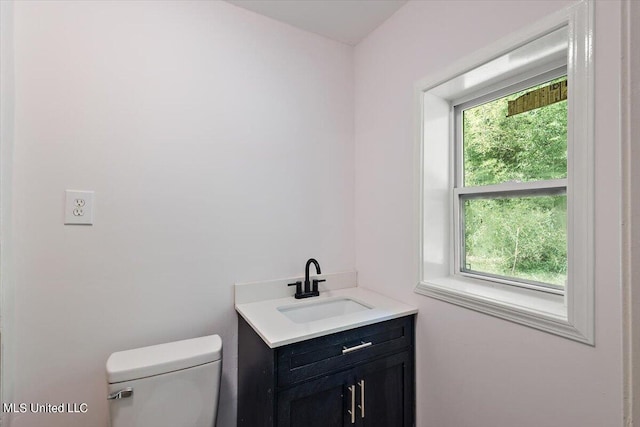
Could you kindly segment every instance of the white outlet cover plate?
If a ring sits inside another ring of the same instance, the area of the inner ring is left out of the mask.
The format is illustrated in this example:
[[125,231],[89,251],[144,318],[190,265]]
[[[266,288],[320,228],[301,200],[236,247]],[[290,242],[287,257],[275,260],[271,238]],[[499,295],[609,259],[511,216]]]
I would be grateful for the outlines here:
[[65,209],[65,216],[64,225],[93,225],[94,198],[94,192],[92,191],[66,190]]

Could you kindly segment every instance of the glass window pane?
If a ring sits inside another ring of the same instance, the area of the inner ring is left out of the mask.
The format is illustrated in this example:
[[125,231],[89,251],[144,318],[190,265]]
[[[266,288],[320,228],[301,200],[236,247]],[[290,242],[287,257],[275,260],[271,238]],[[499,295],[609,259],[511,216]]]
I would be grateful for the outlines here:
[[464,223],[464,250],[462,264],[462,271],[481,273],[543,283],[564,287],[567,275],[567,258],[566,195],[553,195],[499,198],[477,198],[463,199],[462,204]]
[[567,104],[566,100],[507,117],[509,102],[527,93],[542,97],[541,93],[533,91],[567,79],[563,77],[463,111],[463,160],[464,186],[479,186],[513,181],[524,182],[566,178],[567,170]]

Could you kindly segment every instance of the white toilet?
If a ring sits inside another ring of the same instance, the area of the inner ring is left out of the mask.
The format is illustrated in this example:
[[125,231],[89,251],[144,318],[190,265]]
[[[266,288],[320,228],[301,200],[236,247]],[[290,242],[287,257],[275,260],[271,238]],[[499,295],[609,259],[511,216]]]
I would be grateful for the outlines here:
[[218,402],[221,372],[222,342],[218,335],[203,337],[113,353],[108,359],[106,364],[111,422],[112,427],[213,427],[215,424]]

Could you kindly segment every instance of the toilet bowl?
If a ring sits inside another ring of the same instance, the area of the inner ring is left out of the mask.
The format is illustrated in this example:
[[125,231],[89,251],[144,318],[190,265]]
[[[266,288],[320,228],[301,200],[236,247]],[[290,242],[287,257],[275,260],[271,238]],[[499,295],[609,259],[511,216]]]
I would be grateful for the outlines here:
[[222,342],[218,335],[202,337],[113,353],[108,359],[106,365],[109,407],[112,427],[211,427],[215,426],[219,394],[222,358]]

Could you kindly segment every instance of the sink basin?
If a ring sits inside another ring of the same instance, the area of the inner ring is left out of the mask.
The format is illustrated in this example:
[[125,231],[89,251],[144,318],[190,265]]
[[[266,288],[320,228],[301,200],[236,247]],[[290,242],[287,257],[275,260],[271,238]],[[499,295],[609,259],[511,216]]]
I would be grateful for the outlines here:
[[338,299],[326,300],[307,304],[300,304],[278,307],[277,309],[290,320],[296,323],[305,323],[344,315],[371,309],[372,308],[354,300],[349,298],[342,298]]

